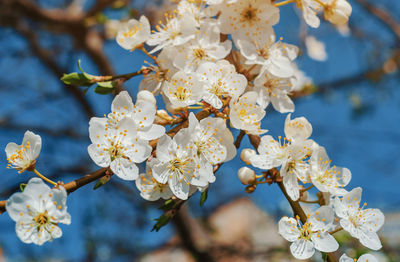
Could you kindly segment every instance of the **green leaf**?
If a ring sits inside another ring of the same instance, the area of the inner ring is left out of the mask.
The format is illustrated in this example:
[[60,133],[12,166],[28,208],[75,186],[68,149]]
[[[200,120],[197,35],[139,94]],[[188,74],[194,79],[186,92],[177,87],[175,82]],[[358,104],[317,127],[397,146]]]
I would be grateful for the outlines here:
[[158,208],[159,209],[165,210],[169,210],[173,208],[175,206],[175,202],[171,199],[167,200],[166,200],[163,205]]
[[110,180],[111,176],[107,175],[106,175],[102,177],[98,180],[93,189],[95,190],[103,186]]
[[82,74],[74,72],[73,73],[65,74],[61,78],[61,79],[64,83],[68,85],[81,86],[89,86],[93,84],[91,82],[90,84],[90,79],[89,79],[83,74]]
[[21,182],[20,187],[21,192],[23,192],[27,184],[23,183],[22,184]]
[[208,197],[208,188],[202,192],[200,202],[200,206],[203,206]]
[[165,215],[160,216],[158,219],[156,219],[154,220],[158,222],[153,226],[153,227],[151,231],[152,233],[155,230],[157,232],[164,226],[168,224],[170,219],[170,217]]
[[85,77],[89,80],[90,80],[95,76],[86,73],[82,68],[81,66],[81,62],[82,61],[78,60],[78,67],[79,69]]
[[96,83],[99,84],[95,87],[94,91],[99,94],[108,94],[113,92],[116,86],[116,83],[112,81],[109,81],[105,82],[100,82]]

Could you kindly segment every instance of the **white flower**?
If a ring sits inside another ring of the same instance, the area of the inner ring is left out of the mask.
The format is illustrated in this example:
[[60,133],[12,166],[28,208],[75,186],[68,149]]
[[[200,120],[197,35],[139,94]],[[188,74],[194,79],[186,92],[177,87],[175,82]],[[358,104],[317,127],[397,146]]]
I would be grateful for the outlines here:
[[211,6],[210,9],[214,12],[221,12],[218,18],[220,24],[221,32],[225,34],[231,34],[234,40],[245,37],[257,35],[262,38],[266,37],[272,32],[272,26],[276,24],[279,20],[279,8],[275,7],[269,0],[262,1],[254,0],[240,0],[242,1],[231,2],[233,1],[224,2],[219,5]]
[[292,141],[299,140],[305,140],[309,138],[311,136],[312,132],[312,127],[308,120],[304,117],[300,117],[292,119],[291,118],[291,114],[288,114],[285,121],[284,132],[286,137]]
[[171,57],[174,53],[175,48],[164,48],[159,54],[157,58],[157,65],[149,64],[148,68],[152,71],[151,72],[143,75],[143,79],[139,86],[139,90],[146,90],[151,92],[155,95],[158,95],[161,89],[165,82],[169,80],[178,70],[173,66],[173,62]]
[[254,170],[251,169],[247,167],[243,167],[238,170],[238,177],[242,184],[247,185],[252,183],[256,181],[256,176]]
[[203,85],[198,79],[197,75],[192,73],[188,74],[183,71],[180,71],[175,74],[172,77],[163,87],[163,92],[168,98],[171,103],[174,107],[186,107],[195,104],[200,101],[203,93]]
[[318,28],[320,24],[320,20],[317,15],[317,13],[321,6],[317,1],[313,0],[296,0],[296,5],[297,3],[298,8],[300,8],[303,14],[303,17],[306,23],[310,26],[314,28]]
[[215,63],[204,63],[200,66],[196,72],[201,81],[204,85],[204,92],[202,97],[204,101],[208,103],[217,109],[222,108],[223,102],[220,100],[224,97],[229,96],[235,99],[241,95],[244,91],[247,85],[247,80],[245,76],[241,74],[236,73],[235,67],[226,60],[222,60]]
[[179,14],[182,15],[188,15],[194,18],[196,22],[196,26],[198,27],[203,24],[204,20],[205,22],[206,15],[204,11],[205,10],[200,7],[200,4],[197,4],[193,2],[195,1],[191,1],[181,0],[183,1],[179,1],[179,2],[176,9]]
[[172,46],[177,46],[181,45],[194,38],[196,31],[196,20],[190,15],[187,14],[185,15],[172,16],[172,15],[166,17],[167,21],[166,25],[160,24],[155,26],[157,31],[153,31],[150,37],[146,43],[151,46],[157,46],[150,52],[153,53],[160,50],[165,47]]
[[254,81],[254,86],[252,90],[259,94],[257,102],[261,107],[265,109],[268,105],[270,101],[271,102],[275,110],[281,113],[294,112],[294,104],[288,95],[289,95],[292,89],[292,78],[285,78],[277,77],[271,74],[267,71],[264,71],[258,75],[258,76]]
[[260,122],[264,117],[266,112],[259,106],[256,103],[258,96],[257,92],[247,92],[237,99],[232,99],[230,102],[230,119],[231,123],[234,128],[244,130],[250,134],[261,134],[266,132],[269,130],[264,130],[260,128]]
[[197,158],[197,152],[193,149],[195,148],[193,144],[182,144],[175,136],[172,140],[168,135],[163,135],[158,141],[156,150],[157,154],[157,158],[153,158],[150,163],[153,172],[153,176],[159,183],[163,184],[167,183],[175,196],[183,200],[188,198],[191,185],[201,187],[205,187],[208,183],[207,178],[199,175],[201,166],[194,160]]
[[140,139],[137,129],[138,129],[133,119],[125,117],[119,121],[113,126],[108,125],[105,118],[92,118],[89,123],[89,133],[92,143],[88,148],[88,152],[93,161],[99,166],[104,167],[110,166],[111,170],[120,178],[126,180],[133,180],[137,179],[139,170],[135,163],[140,163],[144,161],[150,156],[152,149],[148,144],[148,141]]
[[298,219],[283,217],[279,222],[279,232],[287,241],[292,242],[290,249],[293,256],[298,259],[307,259],[313,256],[316,249],[322,252],[333,252],[337,250],[339,246],[334,237],[328,233],[330,225],[333,221],[334,217],[334,213],[332,209],[323,205],[308,217],[306,223],[302,224]]
[[142,99],[138,98],[136,104],[133,104],[132,99],[129,95],[127,91],[122,91],[115,97],[112,103],[111,108],[111,113],[108,114],[107,123],[108,127],[112,127],[118,123],[121,119],[128,118],[134,121],[139,139],[149,141],[161,137],[165,132],[165,127],[155,124],[154,123],[156,108],[153,102],[149,102]]
[[196,35],[195,39],[191,40],[183,45],[177,48],[177,52],[174,61],[174,65],[178,68],[187,72],[192,72],[196,70],[201,63],[205,62],[210,61],[214,62],[224,58],[228,55],[231,49],[232,45],[231,41],[227,40],[220,44],[220,34],[218,26],[211,24],[204,24],[201,28]]
[[359,186],[343,196],[342,198],[336,197],[334,203],[335,212],[340,219],[340,224],[344,230],[348,231],[352,237],[359,239],[361,243],[368,248],[375,250],[378,250],[382,247],[381,242],[376,232],[381,228],[384,223],[384,214],[378,209],[369,209],[359,208],[362,190]]
[[301,195],[299,193],[300,187],[297,180],[301,180],[304,184],[310,182],[309,177],[309,168],[310,166],[306,160],[309,157],[313,143],[313,140],[306,140],[304,141],[296,141],[296,143],[292,143],[286,148],[287,156],[287,160],[283,163],[281,168],[280,173],[283,179],[283,183],[288,194],[292,200],[297,201]]
[[331,161],[328,156],[324,147],[320,146],[316,149],[314,149],[310,160],[311,169],[311,173],[310,175],[312,183],[322,192],[328,192],[335,196],[340,196],[345,194],[348,192],[343,188],[350,182],[351,178],[351,171],[345,168],[334,166],[331,167]]
[[257,155],[257,152],[255,150],[247,148],[246,148],[242,150],[240,156],[241,160],[247,164],[248,165],[250,165],[251,164],[250,159],[252,156]]
[[173,194],[168,185],[169,184],[162,184],[158,182],[155,179],[152,175],[152,171],[150,167],[149,162],[146,166],[146,173],[144,173],[140,174],[138,179],[134,182],[136,182],[136,186],[140,192],[140,195],[145,199],[149,201],[155,201],[161,198],[163,199],[167,199],[172,198]]
[[325,44],[322,42],[318,40],[313,36],[307,36],[305,39],[305,43],[307,51],[308,56],[314,60],[319,61],[323,61],[327,60],[328,56],[325,49]]
[[352,8],[350,4],[345,0],[330,0],[330,2],[324,4],[324,15],[325,19],[336,25],[343,25],[347,23],[349,18],[352,12]]
[[150,36],[150,25],[148,20],[145,16],[141,16],[139,21],[132,19],[120,26],[116,39],[117,43],[123,48],[128,50],[132,50],[148,40]]
[[378,262],[378,261],[373,255],[369,254],[365,254],[361,256],[360,256],[358,260],[354,259],[353,259],[349,257],[345,254],[344,254],[340,257],[339,262]]
[[275,35],[271,33],[268,37],[258,36],[251,37],[247,39],[246,38],[237,40],[237,45],[241,52],[243,56],[247,59],[246,63],[251,64],[259,64],[263,66],[262,71],[266,70],[272,74],[278,77],[291,77],[294,73],[294,66],[292,62],[297,56],[298,51],[298,47],[288,44],[280,42],[282,41],[275,42]]
[[66,190],[62,187],[50,189],[39,177],[30,179],[23,192],[14,194],[7,200],[6,208],[9,215],[16,223],[16,232],[21,241],[25,243],[33,243],[39,245],[41,245],[47,241],[51,241],[62,236],[62,232],[58,225],[60,223],[69,225],[71,222],[71,218],[67,210],[66,202],[67,194]]
[[272,168],[281,166],[280,173],[283,179],[283,183],[287,192],[291,199],[295,201],[299,199],[300,195],[299,191],[300,189],[298,182],[299,179],[304,183],[310,182],[309,175],[309,165],[307,159],[310,155],[314,144],[313,140],[294,140],[283,138],[283,144],[280,136],[278,142],[272,138],[273,137],[268,135],[262,137],[258,149],[259,155],[255,155],[250,158],[250,161],[253,166],[261,169],[268,170]]
[[194,144],[194,150],[197,154],[196,163],[200,165],[199,176],[204,177],[200,180],[206,180],[210,183],[214,182],[215,178],[212,166],[224,162],[231,160],[236,154],[236,149],[234,145],[234,139],[224,120],[220,118],[216,118],[208,117],[199,121],[197,119],[195,115],[191,112],[189,116],[189,124],[188,128],[181,129],[175,136],[176,140],[184,145],[189,144]]
[[16,143],[12,142],[8,143],[5,149],[6,154],[8,163],[9,163],[7,168],[13,168],[17,169],[21,173],[29,169],[33,169],[36,161],[39,155],[41,150],[42,143],[41,136],[37,135],[30,131],[26,131],[21,145],[17,145]]

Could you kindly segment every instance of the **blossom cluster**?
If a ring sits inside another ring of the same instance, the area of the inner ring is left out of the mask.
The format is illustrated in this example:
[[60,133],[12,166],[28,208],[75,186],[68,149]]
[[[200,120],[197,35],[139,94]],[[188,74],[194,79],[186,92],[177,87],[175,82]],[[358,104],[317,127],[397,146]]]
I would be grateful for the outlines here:
[[[93,117],[88,124],[91,143],[88,147],[88,154],[95,163],[124,180],[134,181],[143,198],[150,201],[175,198],[186,200],[197,191],[204,192],[216,179],[214,173],[222,163],[232,160],[239,145],[235,143],[230,127],[252,136],[263,135],[269,131],[260,127],[270,103],[277,112],[287,113],[284,129],[285,137],[276,139],[269,135],[262,136],[256,151],[249,149],[242,149],[241,158],[246,164],[264,171],[277,169],[284,188],[291,201],[307,201],[307,191],[303,185],[310,184],[324,194],[322,206],[307,215],[307,219],[283,217],[279,222],[279,234],[292,243],[290,249],[295,258],[303,259],[310,258],[316,250],[323,252],[335,252],[339,246],[331,232],[339,228],[345,230],[367,247],[377,251],[382,246],[376,232],[382,227],[384,220],[382,212],[377,209],[360,208],[362,188],[345,189],[351,179],[351,173],[348,169],[332,165],[324,147],[311,140],[312,126],[305,117],[290,118],[296,107],[290,95],[302,88],[303,75],[294,62],[298,54],[298,48],[283,41],[275,32],[273,26],[280,21],[280,6],[293,2],[300,8],[305,21],[310,26],[316,28],[320,23],[318,12],[323,12],[325,19],[335,25],[346,24],[351,13],[351,7],[346,0],[297,0],[280,2],[267,0],[214,0],[198,1],[180,0],[171,12],[165,14],[165,19],[152,27],[145,16],[120,23],[116,37],[117,44],[127,50],[141,49],[152,59],[152,63],[146,62],[141,70],[143,77],[134,103],[128,92],[123,91],[116,95],[111,105],[111,112],[103,117]],[[30,180],[23,192],[14,194],[7,202],[7,209],[12,219],[16,221],[17,234],[23,242],[40,244],[62,235],[57,223],[70,224],[70,217],[66,210],[66,191],[62,185],[56,183],[52,190],[38,177]],[[48,182],[34,167],[41,148],[41,138],[28,130],[21,146],[11,143],[7,146],[6,151],[10,166],[20,171],[32,171]],[[252,168],[244,167],[238,171],[239,180],[245,185],[256,185],[259,177]],[[162,99],[167,111],[158,108],[157,103]],[[344,254],[340,261],[348,261],[348,257]]]

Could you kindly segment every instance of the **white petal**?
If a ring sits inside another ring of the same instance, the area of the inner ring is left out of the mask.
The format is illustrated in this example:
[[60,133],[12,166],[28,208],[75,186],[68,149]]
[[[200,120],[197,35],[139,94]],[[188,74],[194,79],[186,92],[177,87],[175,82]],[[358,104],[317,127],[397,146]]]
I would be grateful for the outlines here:
[[107,151],[103,151],[103,149],[94,144],[92,144],[88,146],[88,153],[91,158],[98,166],[103,167],[108,167],[110,164],[111,160],[110,155]]
[[141,139],[146,140],[153,140],[158,138],[165,134],[165,129],[163,126],[155,124],[154,124],[146,131],[139,131],[138,134]]
[[307,259],[313,256],[315,252],[315,250],[312,242],[311,241],[307,241],[303,239],[299,239],[301,240],[297,240],[291,244],[290,249],[293,256],[298,259]]
[[299,230],[297,227],[297,222],[294,218],[282,217],[279,222],[278,227],[279,225],[279,234],[283,237],[288,241],[292,242],[297,240],[300,234],[299,235]]
[[327,232],[322,232],[324,233],[314,233],[311,237],[312,240],[315,248],[316,249],[323,252],[332,252],[336,251],[339,247],[339,245],[335,238]]
[[122,158],[118,158],[111,162],[110,169],[119,177],[124,180],[128,180],[128,181],[137,179],[139,171],[138,168],[135,163],[129,161],[129,160]]

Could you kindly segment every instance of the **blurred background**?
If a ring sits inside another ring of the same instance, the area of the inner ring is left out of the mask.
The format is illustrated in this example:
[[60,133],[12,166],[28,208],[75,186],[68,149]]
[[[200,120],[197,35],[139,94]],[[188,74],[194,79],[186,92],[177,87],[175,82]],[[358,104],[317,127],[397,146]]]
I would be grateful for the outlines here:
[[[129,52],[119,47],[114,38],[118,20],[138,17],[144,13],[155,23],[172,3],[159,1],[127,0],[0,0],[0,148],[4,148],[9,141],[21,142],[24,132],[29,129],[42,136],[43,146],[36,168],[54,180],[70,181],[97,169],[87,154],[89,118],[109,112],[113,95],[99,95],[90,90],[85,95],[82,87],[66,86],[58,79],[65,73],[77,71],[77,60],[81,59],[84,71],[97,75],[109,75],[133,72],[140,69],[146,56],[140,51]],[[306,28],[294,4],[281,7],[281,22],[274,28],[278,37],[301,48],[301,54],[296,62],[306,75],[305,84],[312,94],[295,100],[296,108],[293,116],[305,116],[313,126],[313,139],[325,147],[334,164],[349,168],[354,176],[348,189],[359,186],[363,187],[363,199],[370,207],[382,209],[386,216],[386,224],[380,232],[384,247],[377,255],[381,261],[400,261],[400,163],[398,159],[400,150],[400,0],[348,0],[354,9],[347,27],[336,28],[324,21],[318,29]],[[163,214],[156,208],[161,204],[144,201],[133,183],[113,177],[105,186],[93,192],[93,184],[79,189],[68,198],[68,209],[72,216],[72,225],[63,227],[63,237],[41,247],[23,244],[16,236],[13,222],[6,213],[0,216],[0,261],[258,261],[294,261],[288,252],[288,244],[278,235],[276,221],[283,215],[291,215],[290,207],[276,185],[259,185],[254,193],[247,195],[235,172],[245,164],[237,157],[217,171],[217,181],[210,186],[208,201],[200,208],[198,192],[183,208],[175,220],[158,232],[150,232],[156,218]],[[0,150],[0,200],[6,199],[33,175],[28,173],[19,174],[14,170],[7,170],[5,152]],[[273,136],[283,135],[284,115],[269,109],[262,125]],[[346,249],[340,250],[354,257],[368,251],[343,233],[337,237]],[[136,77],[123,84],[134,98],[142,77]],[[246,136],[240,148],[251,147]],[[233,131],[235,138],[239,132]]]

